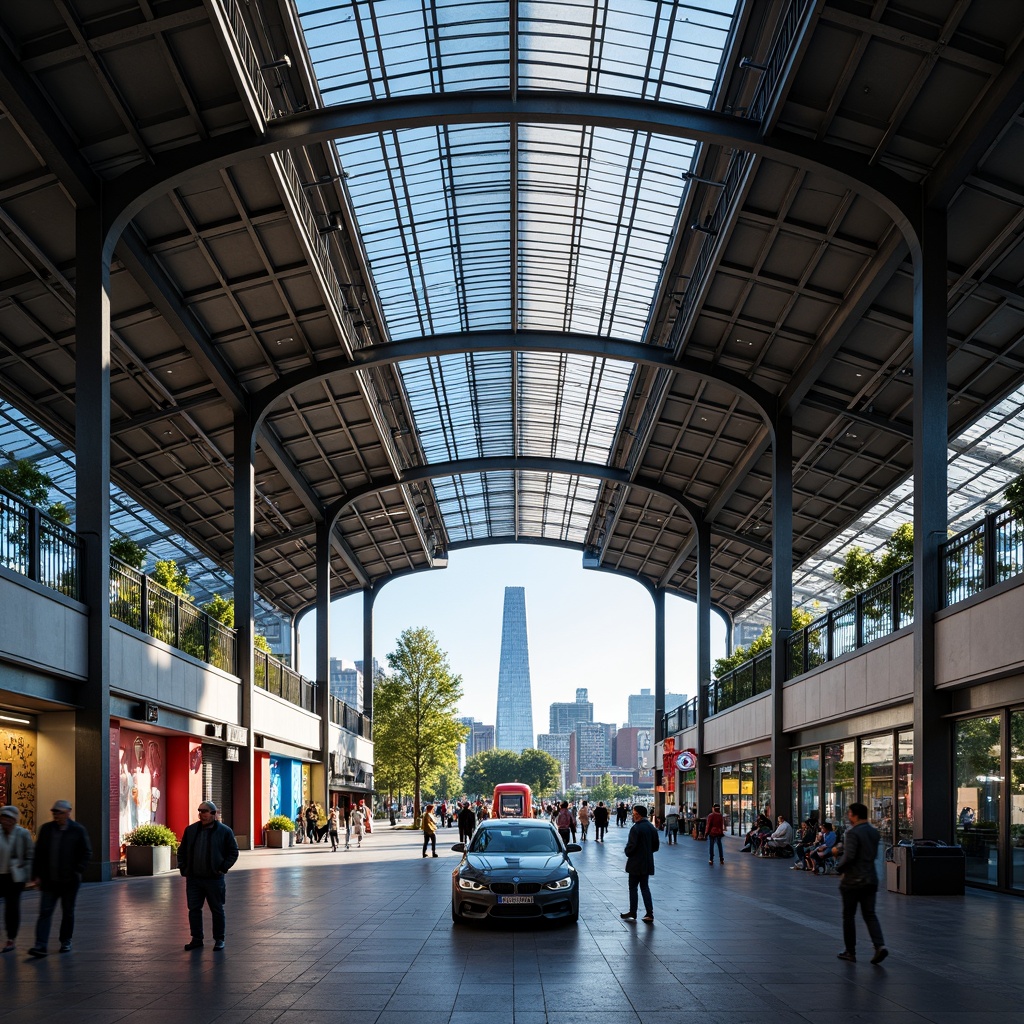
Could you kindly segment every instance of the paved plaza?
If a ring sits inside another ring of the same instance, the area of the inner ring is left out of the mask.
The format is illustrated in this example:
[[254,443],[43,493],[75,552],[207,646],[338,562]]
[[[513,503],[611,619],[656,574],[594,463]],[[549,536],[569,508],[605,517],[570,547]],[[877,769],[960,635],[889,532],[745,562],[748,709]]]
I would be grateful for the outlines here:
[[204,1024],[211,1022],[390,1024],[656,1024],[796,1024],[832,1022],[977,1024],[980,1020],[1018,1020],[1024,1000],[1024,900],[974,891],[962,897],[909,897],[881,892],[878,911],[892,956],[874,968],[862,923],[858,925],[860,963],[840,963],[840,906],[835,877],[813,877],[788,869],[788,862],[754,859],[726,841],[727,864],[708,868],[704,846],[686,838],[656,855],[655,925],[624,923],[618,917],[627,904],[622,848],[627,830],[611,827],[606,845],[589,842],[574,858],[583,880],[579,926],[452,926],[449,894],[456,830],[442,830],[439,859],[421,859],[416,834],[384,827],[357,850],[333,854],[326,845],[244,853],[228,879],[228,940],[222,954],[207,947],[189,954],[183,880],[177,875],[123,879],[82,889],[73,953],[28,959],[39,896],[26,893],[18,951],[0,958],[4,995],[0,1020],[28,1024],[38,1021]]

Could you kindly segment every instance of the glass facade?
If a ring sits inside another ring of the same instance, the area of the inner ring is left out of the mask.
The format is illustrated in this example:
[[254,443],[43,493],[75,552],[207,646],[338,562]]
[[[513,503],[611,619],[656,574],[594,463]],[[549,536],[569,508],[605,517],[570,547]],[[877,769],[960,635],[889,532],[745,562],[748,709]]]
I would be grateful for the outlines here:
[[1009,742],[1010,814],[1010,823],[1009,827],[1011,887],[1019,891],[1024,890],[1024,711],[1014,711],[1010,717]]
[[525,593],[525,587],[505,587],[500,654],[495,739],[497,748],[518,753],[534,746],[534,739]]
[[912,729],[897,734],[897,795],[896,799],[897,817],[897,842],[913,837],[913,822],[912,803],[914,772],[914,739]]
[[714,787],[715,801],[720,804],[728,835],[744,835],[753,825],[760,810],[771,813],[770,783],[771,779],[771,762],[768,756],[714,767]]
[[827,745],[822,748],[822,772],[824,807],[824,820],[839,824],[844,823],[847,808],[851,802],[855,802],[856,782],[855,744],[851,741]]
[[1000,828],[1002,816],[1001,714],[962,720],[956,723],[955,746],[954,788],[957,819],[956,836],[966,856],[966,876],[968,881],[990,885],[999,884],[1000,854]]
[[865,738],[860,741],[862,802],[867,806],[869,820],[880,832],[883,845],[887,846],[893,843],[894,783],[894,743],[892,734]]

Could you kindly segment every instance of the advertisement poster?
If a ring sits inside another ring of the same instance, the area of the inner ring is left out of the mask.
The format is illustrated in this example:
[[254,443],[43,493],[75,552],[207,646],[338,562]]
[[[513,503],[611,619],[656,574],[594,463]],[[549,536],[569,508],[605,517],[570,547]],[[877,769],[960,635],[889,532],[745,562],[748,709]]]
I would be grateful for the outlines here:
[[166,812],[163,805],[164,771],[166,751],[163,737],[135,732],[121,728],[120,733],[118,755],[119,789],[119,829],[121,837],[140,824],[159,823],[166,824]]

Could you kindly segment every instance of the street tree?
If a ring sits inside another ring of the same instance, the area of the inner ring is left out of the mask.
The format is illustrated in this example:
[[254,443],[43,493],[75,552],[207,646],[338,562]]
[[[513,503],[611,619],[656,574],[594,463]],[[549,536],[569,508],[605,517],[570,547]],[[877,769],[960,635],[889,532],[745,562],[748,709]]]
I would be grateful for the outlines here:
[[558,790],[561,780],[561,767],[557,759],[549,753],[533,748],[526,748],[519,756],[518,774],[515,778],[529,785],[533,793],[539,797],[548,797]]
[[464,792],[468,795],[489,797],[498,783],[523,780],[519,779],[519,755],[510,750],[490,749],[467,759],[462,775]]
[[375,762],[382,760],[390,764],[390,773],[411,775],[415,822],[417,826],[420,814],[421,790],[425,779],[434,779],[440,770],[450,765],[452,755],[468,731],[458,720],[458,708],[462,695],[462,678],[451,671],[445,652],[440,649],[432,632],[422,626],[405,630],[398,638],[396,649],[387,656],[390,670],[377,684],[374,699],[375,721]]
[[589,799],[595,804],[599,801],[604,801],[606,806],[610,806],[614,803],[615,795],[615,787],[610,773],[604,773],[598,783],[589,790]]

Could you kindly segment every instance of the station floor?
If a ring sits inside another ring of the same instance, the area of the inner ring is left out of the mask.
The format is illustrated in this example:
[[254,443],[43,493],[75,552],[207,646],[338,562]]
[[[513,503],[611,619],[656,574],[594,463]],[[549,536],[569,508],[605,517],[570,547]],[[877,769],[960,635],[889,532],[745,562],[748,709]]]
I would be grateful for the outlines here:
[[1024,899],[975,891],[963,897],[912,897],[880,892],[879,913],[891,955],[884,965],[872,966],[864,924],[858,923],[859,963],[842,963],[837,879],[790,871],[787,861],[753,859],[726,840],[726,865],[708,868],[705,847],[687,838],[657,854],[653,884],[655,924],[621,922],[627,899],[622,849],[626,831],[611,827],[606,844],[589,843],[574,858],[583,879],[579,926],[451,926],[449,898],[455,830],[442,830],[438,859],[422,859],[416,834],[384,827],[365,840],[362,849],[332,853],[326,844],[243,854],[228,879],[227,950],[212,951],[208,923],[205,949],[183,952],[188,937],[183,881],[176,873],[82,887],[73,952],[58,955],[54,936],[47,959],[29,959],[39,896],[26,893],[17,952],[0,957],[0,1023],[72,1020],[77,1024],[251,1022],[255,1024],[649,1024],[795,1024],[833,1022],[977,1024],[984,1019],[1024,1020]]

